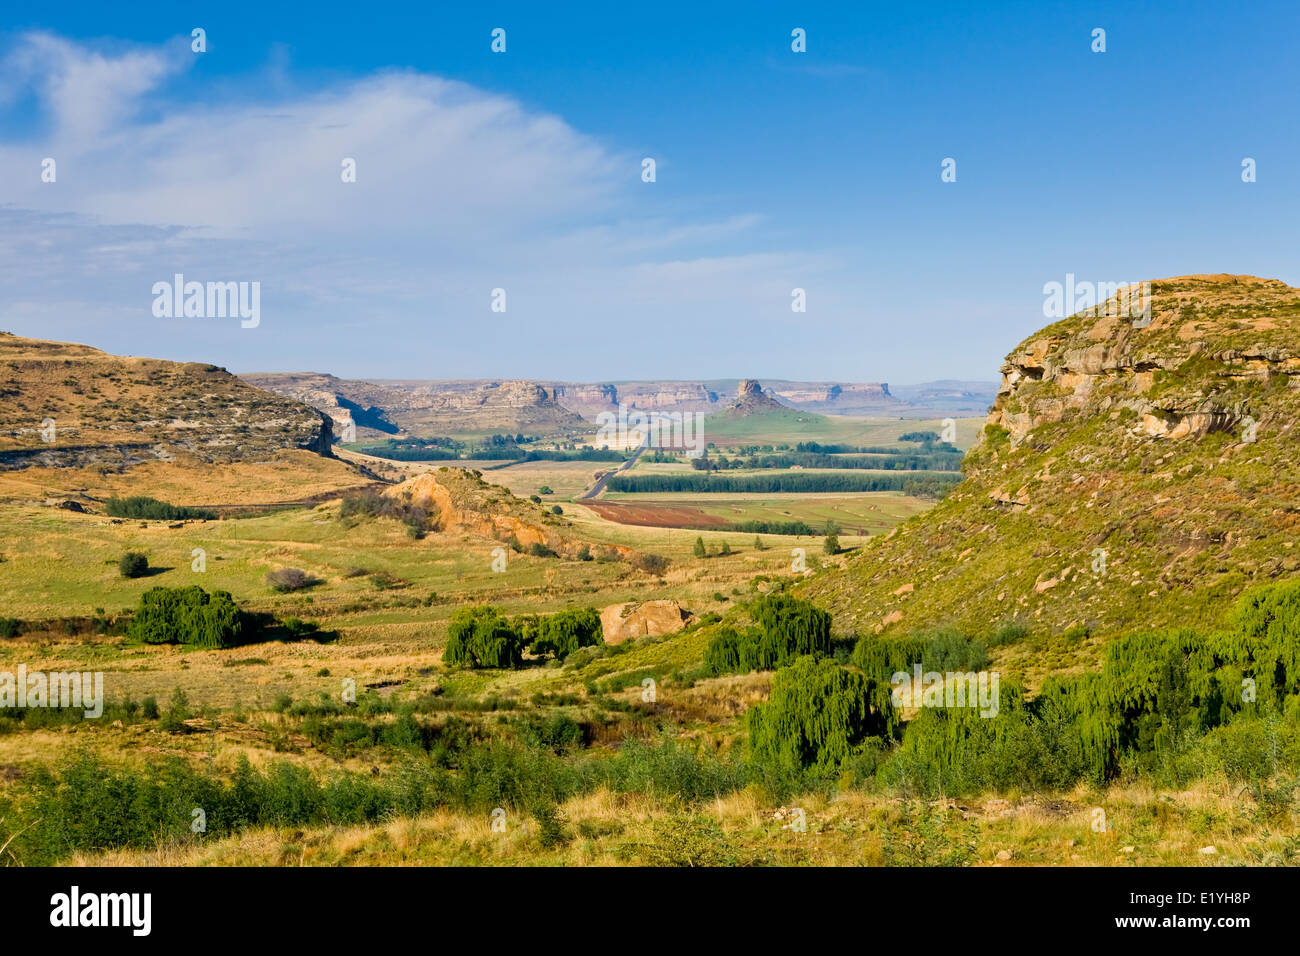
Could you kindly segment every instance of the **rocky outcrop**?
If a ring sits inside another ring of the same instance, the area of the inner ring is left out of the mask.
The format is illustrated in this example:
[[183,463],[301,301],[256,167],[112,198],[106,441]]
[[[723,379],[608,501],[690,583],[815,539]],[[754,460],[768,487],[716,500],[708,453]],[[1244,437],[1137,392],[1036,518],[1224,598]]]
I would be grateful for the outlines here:
[[611,605],[602,610],[601,617],[604,639],[607,644],[616,644],[648,635],[659,636],[676,633],[686,627],[694,617],[675,600],[652,600]]
[[[1008,356],[1001,369],[1002,379],[988,423],[1007,432],[1014,448],[1039,426],[1081,416],[1112,415],[1135,421],[1134,430],[1153,437],[1174,439],[1199,438],[1213,431],[1237,431],[1250,416],[1248,404],[1231,384],[1253,381],[1266,386],[1277,381],[1300,384],[1300,352],[1281,345],[1226,346],[1221,329],[1208,321],[1183,320],[1183,310],[1175,313],[1165,300],[1148,326],[1117,314],[1113,304],[1102,304],[1077,317],[1078,322],[1061,323],[1028,340]],[[1288,289],[1283,283],[1252,280],[1263,295]]]
[[776,411],[787,410],[785,406],[765,392],[758,381],[750,379],[740,381],[736,399],[718,414],[722,417],[735,418]]
[[[934,509],[873,540],[849,560],[843,574],[822,575],[800,587],[835,613],[839,628],[895,633],[950,623],[984,635],[1007,623],[1060,633],[1079,623],[1099,635],[1136,627],[1212,625],[1246,587],[1299,573],[1300,429],[1300,291],[1277,281],[1246,276],[1208,275],[1152,281],[1150,314],[1123,315],[1113,302],[1095,306],[1036,332],[1011,351],[1002,367],[1002,382],[981,437],[963,461],[964,480]],[[905,582],[915,582],[914,592],[894,593]]]
[[467,534],[508,544],[528,553],[535,545],[541,545],[563,558],[584,560],[590,558],[629,560],[637,555],[633,549],[616,545],[591,545],[573,535],[568,521],[527,500],[516,497],[506,489],[486,482],[478,471],[445,467],[409,478],[383,491],[386,496],[425,507],[433,519],[433,530],[440,533]]

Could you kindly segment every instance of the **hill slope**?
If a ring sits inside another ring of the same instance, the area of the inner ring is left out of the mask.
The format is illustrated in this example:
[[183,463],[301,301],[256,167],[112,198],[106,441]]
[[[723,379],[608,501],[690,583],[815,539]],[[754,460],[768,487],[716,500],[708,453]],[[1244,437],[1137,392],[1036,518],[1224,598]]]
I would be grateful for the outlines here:
[[1003,622],[1018,621],[1040,631],[1058,631],[1080,622],[1102,637],[1141,625],[1215,624],[1242,588],[1293,575],[1300,566],[1300,448],[1296,445],[1300,400],[1300,291],[1281,282],[1246,276],[1208,275],[1153,281],[1151,324],[1137,329],[1133,319],[1107,316],[1103,305],[1051,325],[1020,343],[1002,366],[1002,384],[981,439],[964,460],[965,481],[935,508],[890,532],[847,560],[846,568],[811,578],[803,589],[835,614],[838,629],[896,633],[950,623],[984,634]]
[[0,419],[9,424],[0,434],[0,469],[32,467],[75,467],[100,464],[127,465],[182,456],[207,463],[264,459],[287,449],[305,449],[329,456],[332,433],[329,419],[307,406],[252,387],[218,366],[112,355],[83,345],[37,340],[0,333]]

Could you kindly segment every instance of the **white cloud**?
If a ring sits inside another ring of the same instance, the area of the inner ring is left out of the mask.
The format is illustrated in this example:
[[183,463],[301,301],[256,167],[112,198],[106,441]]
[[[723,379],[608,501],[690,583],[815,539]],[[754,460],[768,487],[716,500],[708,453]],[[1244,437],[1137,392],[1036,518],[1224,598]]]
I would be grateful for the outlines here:
[[[77,337],[103,348],[197,358],[241,368],[320,368],[345,374],[505,375],[515,373],[592,378],[673,373],[631,349],[610,349],[603,338],[624,328],[635,342],[651,325],[693,336],[716,370],[726,365],[717,345],[743,337],[755,321],[789,321],[790,288],[820,278],[827,304],[830,261],[821,255],[757,249],[764,218],[745,210],[711,221],[683,212],[680,202],[660,204],[660,185],[640,182],[640,155],[621,152],[559,119],[459,82],[411,72],[388,72],[306,93],[206,104],[166,98],[165,80],[185,67],[172,47],[98,52],[45,33],[25,36],[5,60],[36,94],[49,129],[37,143],[0,143],[0,177],[10,188],[0,219],[1,314],[30,334]],[[263,323],[256,334],[152,318],[150,286],[176,272],[203,280],[259,280],[263,289]],[[504,318],[488,312],[489,292],[506,287],[512,311]],[[49,155],[59,163],[57,183],[40,183],[40,158]],[[357,160],[357,183],[339,179],[344,157]],[[833,335],[834,314],[822,312],[823,333]],[[391,354],[394,336],[406,339],[400,355]],[[681,375],[705,373],[705,359]],[[50,323],[53,302],[65,318]]]

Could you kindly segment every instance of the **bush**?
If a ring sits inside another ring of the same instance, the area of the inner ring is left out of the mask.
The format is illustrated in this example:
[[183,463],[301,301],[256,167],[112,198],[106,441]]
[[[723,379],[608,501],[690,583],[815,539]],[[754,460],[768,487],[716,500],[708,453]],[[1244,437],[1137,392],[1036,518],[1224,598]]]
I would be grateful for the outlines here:
[[666,571],[670,563],[668,559],[660,555],[651,553],[639,553],[632,560],[633,566],[650,574],[661,575]]
[[150,643],[176,643],[208,648],[222,648],[238,644],[243,630],[243,617],[228,591],[215,591],[210,595],[197,585],[181,588],[156,587],[145,592],[126,633],[129,638]]
[[149,569],[148,560],[144,554],[136,552],[127,552],[119,559],[118,568],[122,577],[133,579],[145,575]]
[[266,576],[266,583],[276,592],[285,593],[313,587],[322,583],[321,579],[312,576],[298,568],[283,568],[270,571]]
[[12,638],[18,636],[21,630],[21,626],[22,622],[16,618],[0,618],[0,638]]

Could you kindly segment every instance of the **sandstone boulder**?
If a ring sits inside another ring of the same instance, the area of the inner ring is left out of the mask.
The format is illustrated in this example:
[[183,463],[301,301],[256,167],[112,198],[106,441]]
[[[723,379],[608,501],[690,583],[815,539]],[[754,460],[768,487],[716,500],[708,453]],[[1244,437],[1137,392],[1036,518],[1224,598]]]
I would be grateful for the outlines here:
[[607,644],[617,644],[623,641],[648,635],[659,636],[675,633],[683,629],[692,619],[693,615],[674,600],[653,600],[642,602],[631,602],[609,606],[602,611],[601,616],[604,639]]

